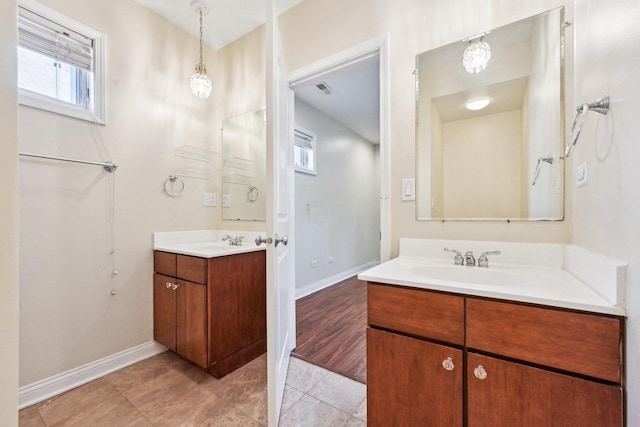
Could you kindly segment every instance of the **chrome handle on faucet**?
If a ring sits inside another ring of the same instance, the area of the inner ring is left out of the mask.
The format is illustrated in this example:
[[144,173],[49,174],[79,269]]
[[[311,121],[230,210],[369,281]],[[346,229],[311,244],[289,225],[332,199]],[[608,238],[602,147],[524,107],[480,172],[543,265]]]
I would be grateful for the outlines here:
[[446,252],[452,252],[456,254],[454,258],[454,264],[457,265],[463,265],[464,263],[464,259],[460,251],[453,249],[452,249],[445,247],[444,250]]
[[487,255],[499,255],[502,253],[501,252],[497,250],[495,251],[488,251],[482,252],[479,258],[478,259],[478,267],[488,267],[489,261],[487,257]]

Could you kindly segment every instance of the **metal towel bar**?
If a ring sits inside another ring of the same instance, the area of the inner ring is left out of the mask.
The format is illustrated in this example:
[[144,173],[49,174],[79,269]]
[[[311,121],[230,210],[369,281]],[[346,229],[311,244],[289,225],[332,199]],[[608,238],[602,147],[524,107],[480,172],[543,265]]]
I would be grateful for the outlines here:
[[21,153],[17,153],[22,156],[38,158],[61,161],[77,163],[84,164],[95,165],[103,167],[106,171],[110,172],[114,172],[118,169],[118,164],[114,162],[110,161],[104,162],[96,162],[80,160],[67,158],[44,155],[29,153],[19,152]]

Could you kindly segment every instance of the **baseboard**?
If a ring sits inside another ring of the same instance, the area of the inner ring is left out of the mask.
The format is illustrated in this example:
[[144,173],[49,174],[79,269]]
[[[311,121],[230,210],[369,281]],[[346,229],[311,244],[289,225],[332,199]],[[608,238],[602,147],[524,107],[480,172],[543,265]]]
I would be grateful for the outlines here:
[[343,272],[333,275],[321,280],[312,283],[296,290],[296,300],[304,297],[347,279],[379,264],[379,261],[371,261],[371,262],[364,264]]
[[19,409],[27,407],[84,384],[135,363],[166,351],[166,347],[154,341],[150,341],[143,344],[76,368],[23,387],[18,390],[18,401]]

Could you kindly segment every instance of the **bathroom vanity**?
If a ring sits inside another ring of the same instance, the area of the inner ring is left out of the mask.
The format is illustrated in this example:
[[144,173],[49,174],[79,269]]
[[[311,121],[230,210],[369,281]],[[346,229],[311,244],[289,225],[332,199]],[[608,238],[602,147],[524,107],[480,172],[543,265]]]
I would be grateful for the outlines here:
[[220,378],[243,365],[266,351],[266,256],[264,248],[246,243],[240,246],[232,246],[214,237],[201,236],[207,241],[180,240],[168,233],[156,233],[156,241],[154,245],[154,339],[184,358],[204,369],[216,378]]
[[[361,274],[360,278],[368,281],[367,378],[369,425],[490,426],[544,425],[563,426],[622,426],[624,410],[624,311],[622,301],[608,301],[606,289],[595,290],[577,277],[587,275],[616,288],[624,283],[624,265],[608,259],[600,260],[578,248],[568,248],[561,245],[538,245],[401,239],[400,257]],[[453,259],[435,257],[447,245],[501,250],[507,262],[495,263],[487,269],[453,264]],[[515,260],[535,260],[547,265],[517,265]],[[553,258],[560,258],[562,265],[548,265]],[[619,289],[612,289],[610,295],[623,296]],[[573,273],[562,268],[575,267]],[[546,288],[536,280],[550,284]]]

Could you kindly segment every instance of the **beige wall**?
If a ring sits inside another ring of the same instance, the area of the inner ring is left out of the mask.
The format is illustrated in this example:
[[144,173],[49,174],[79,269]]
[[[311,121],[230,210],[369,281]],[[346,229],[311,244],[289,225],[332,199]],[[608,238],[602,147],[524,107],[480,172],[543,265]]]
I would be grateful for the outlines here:
[[[121,165],[114,175],[97,167],[29,159],[20,159],[21,236],[20,262],[21,284],[20,315],[20,386],[26,385],[152,340],[152,232],[212,228],[217,210],[203,207],[203,191],[213,191],[216,182],[184,177],[185,188],[180,197],[171,198],[162,192],[163,183],[174,169],[186,166],[208,168],[212,174],[217,174],[210,163],[199,162],[174,155],[174,148],[185,145],[216,151],[219,125],[214,122],[214,99],[200,100],[191,94],[188,82],[198,55],[197,40],[131,0],[88,2],[80,0],[45,0],[44,4],[107,34],[107,125],[103,126],[25,107],[19,109],[19,149],[24,151],[91,160],[114,160]],[[206,49],[204,57],[210,71],[216,69],[216,53]]]
[[[640,311],[640,193],[638,186],[640,175],[638,164],[640,157],[640,99],[640,81],[635,76],[640,64],[640,28],[637,21],[640,16],[640,3],[636,0],[614,0],[606,2],[591,0],[577,0],[576,5],[575,28],[575,96],[567,99],[567,108],[573,115],[578,104],[593,101],[606,93],[612,97],[611,110],[607,116],[589,113],[580,136],[580,140],[567,164],[567,184],[574,191],[571,201],[575,214],[572,223],[573,241],[582,246],[628,263],[627,292],[628,315],[626,332],[627,426],[640,426]],[[577,188],[574,183],[575,168],[583,162],[588,164],[588,185]]]
[[471,217],[490,218],[522,218],[521,205],[521,178],[522,123],[520,110],[498,113],[445,123],[443,127],[443,167],[444,173],[443,186],[446,197],[444,201],[444,218],[467,218]]
[[392,256],[397,254],[398,239],[403,236],[489,240],[566,242],[570,236],[568,222],[453,222],[419,221],[415,219],[415,203],[400,202],[400,180],[415,175],[415,80],[413,74],[416,53],[423,52],[488,29],[497,27],[563,5],[569,9],[568,15],[571,20],[571,4],[561,0],[548,0],[533,2],[509,2],[494,0],[489,2],[404,0],[393,1],[379,0],[306,0],[281,16],[279,22],[289,70],[295,70],[366,41],[389,33],[390,43],[390,108],[391,222]]
[[17,126],[16,87],[16,2],[12,0],[0,1],[0,115],[2,123],[0,127],[0,192],[3,196],[0,211],[0,273],[1,278],[0,285],[0,358],[0,425],[9,427],[18,425],[17,399],[18,377],[18,240],[19,233],[18,200]]

